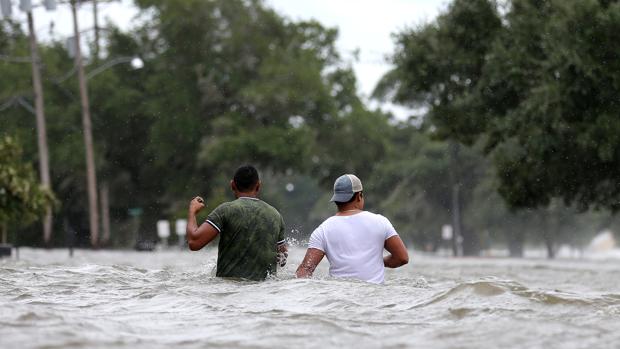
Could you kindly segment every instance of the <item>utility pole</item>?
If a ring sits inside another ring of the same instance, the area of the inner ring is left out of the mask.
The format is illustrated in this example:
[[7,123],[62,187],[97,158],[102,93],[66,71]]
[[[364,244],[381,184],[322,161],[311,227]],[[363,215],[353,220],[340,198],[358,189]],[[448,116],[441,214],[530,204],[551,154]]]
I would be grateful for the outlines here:
[[92,126],[90,113],[90,109],[86,79],[82,62],[82,57],[80,43],[80,34],[77,17],[76,0],[71,0],[71,6],[74,26],[75,46],[75,64],[78,74],[80,95],[81,99],[83,129],[85,148],[87,175],[87,183],[91,245],[98,248],[99,227],[97,191],[97,185],[92,132]]
[[102,245],[106,246],[109,242],[111,229],[110,228],[109,200],[109,187],[108,182],[104,180],[101,184],[100,193],[100,197],[102,225],[102,237],[101,241]]
[[[101,243],[104,246],[108,244],[110,237],[110,223],[109,200],[109,186],[106,178],[104,178],[100,184],[99,193],[100,197],[101,225],[102,230]],[[93,56],[95,62],[98,62],[100,57],[100,30],[98,18],[98,0],[92,0],[94,25],[94,49]]]
[[451,196],[451,204],[452,222],[453,230],[452,241],[453,255],[456,257],[462,255],[462,236],[461,201],[460,194],[461,184],[457,174],[458,164],[458,158],[459,146],[457,142],[453,140],[449,141],[450,160]]
[[94,56],[95,60],[99,60],[100,44],[100,34],[98,18],[98,0],[92,0],[93,11],[94,21],[94,37],[95,35],[94,42]]
[[[37,136],[39,155],[39,165],[41,182],[43,187],[51,189],[47,138],[46,133],[46,124],[44,110],[44,104],[43,91],[41,83],[40,68],[40,61],[38,51],[36,36],[32,11],[27,12],[29,35],[33,85],[35,97],[35,108],[37,131]],[[52,229],[52,215],[51,208],[48,207],[43,222],[43,237],[46,245],[50,244]]]
[[[39,156],[39,168],[41,183],[44,188],[51,189],[51,185],[49,163],[49,154],[47,141],[46,124],[44,110],[44,102],[40,71],[40,61],[32,11],[33,7],[31,0],[21,0],[19,7],[27,16],[29,35],[30,50],[31,56],[30,61],[32,69],[32,78],[35,97],[35,104],[34,113],[36,117],[37,136],[37,140]],[[43,223],[43,237],[45,245],[49,245],[52,233],[52,215],[51,208],[48,206]],[[12,14],[12,5],[10,0],[0,0],[0,9],[4,17],[10,17]],[[56,9],[56,0],[45,0],[44,5],[48,11]]]

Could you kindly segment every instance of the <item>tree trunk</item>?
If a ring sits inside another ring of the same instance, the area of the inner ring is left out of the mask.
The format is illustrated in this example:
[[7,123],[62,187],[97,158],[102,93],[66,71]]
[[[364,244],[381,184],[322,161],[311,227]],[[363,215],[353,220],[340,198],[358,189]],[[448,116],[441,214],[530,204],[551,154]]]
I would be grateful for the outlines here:
[[480,243],[477,233],[473,232],[468,229],[461,229],[462,235],[462,256],[480,256]]
[[102,228],[102,236],[101,243],[104,247],[108,244],[110,237],[110,225],[109,202],[109,187],[107,181],[103,181],[100,190],[100,204],[101,208]]
[[548,219],[548,213],[543,213],[543,229],[544,229],[543,233],[543,237],[547,252],[547,258],[552,259],[555,257],[554,238],[553,233],[552,233]]
[[452,140],[449,145],[450,153],[450,174],[452,187],[451,204],[452,217],[453,235],[453,252],[455,256],[475,256],[479,255],[480,249],[478,238],[476,233],[463,228],[462,219],[462,211],[463,203],[461,178],[459,178],[459,169],[460,165],[459,156],[459,144]]
[[546,230],[543,234],[546,248],[547,250],[547,256],[549,259],[553,259],[555,257],[555,253],[554,244],[553,238],[550,233]]
[[452,222],[453,232],[452,241],[453,255],[456,257],[462,255],[462,240],[461,229],[460,206],[460,189],[458,184],[454,184],[452,188],[452,200],[451,204],[452,210]]
[[523,257],[523,253],[524,235],[522,231],[507,234],[507,240],[509,253],[510,257],[514,257],[519,258]]
[[[36,34],[34,27],[34,21],[32,11],[27,14],[28,19],[29,37],[30,44],[33,88],[35,96],[35,108],[37,131],[37,138],[39,161],[39,171],[42,186],[48,189],[51,188],[47,137],[46,128],[46,123],[44,111],[44,100],[40,72],[40,61],[38,53]],[[46,247],[50,247],[53,221],[51,208],[48,207],[43,222],[43,240]]]
[[6,223],[2,223],[1,225],[0,223],[1,239],[1,244],[6,244],[7,242],[7,227]]
[[82,59],[80,44],[80,32],[78,22],[76,4],[76,0],[72,0],[71,5],[73,20],[75,40],[75,65],[77,69],[79,83],[80,97],[82,113],[83,131],[85,146],[86,166],[89,215],[90,237],[91,244],[93,248],[97,248],[99,241],[99,216],[98,209],[96,171],[91,119],[87,85]]
[[458,159],[459,146],[457,142],[451,141],[449,143],[450,164],[449,168],[450,170],[451,192],[451,204],[452,226],[452,243],[453,255],[456,257],[462,254],[461,218],[460,215],[460,184],[457,177]]

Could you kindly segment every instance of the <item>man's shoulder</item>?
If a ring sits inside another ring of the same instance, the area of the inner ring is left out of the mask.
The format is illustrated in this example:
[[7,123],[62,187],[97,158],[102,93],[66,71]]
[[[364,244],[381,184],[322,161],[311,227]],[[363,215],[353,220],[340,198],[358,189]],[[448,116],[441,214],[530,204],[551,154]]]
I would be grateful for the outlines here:
[[212,211],[221,215],[231,215],[235,216],[240,215],[245,215],[251,212],[258,213],[264,216],[274,216],[280,217],[280,213],[272,206],[262,200],[240,198],[235,200],[221,203]]
[[228,202],[223,202],[216,206],[214,210],[213,208],[213,211],[224,211],[228,209],[234,205],[234,201],[226,201]]
[[380,214],[371,212],[372,211],[364,211],[365,216],[371,219],[377,220],[380,221],[388,221],[390,220],[386,217]]
[[248,204],[258,209],[262,212],[266,214],[267,214],[280,217],[281,216],[279,211],[274,207],[268,203],[262,200],[248,200]]
[[332,227],[336,227],[340,225],[341,221],[339,216],[334,215],[327,218],[317,226],[316,230],[322,230],[326,229],[329,230],[331,226]]

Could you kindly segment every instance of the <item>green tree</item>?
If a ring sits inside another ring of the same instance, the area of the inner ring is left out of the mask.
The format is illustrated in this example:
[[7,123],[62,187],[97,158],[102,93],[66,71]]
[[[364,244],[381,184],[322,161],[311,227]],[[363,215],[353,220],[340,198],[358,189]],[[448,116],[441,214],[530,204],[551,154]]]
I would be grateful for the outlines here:
[[497,36],[502,29],[501,20],[494,2],[489,0],[454,0],[448,7],[435,21],[416,28],[405,30],[395,35],[396,49],[391,58],[394,68],[383,77],[375,89],[374,96],[382,98],[387,98],[397,103],[418,108],[426,108],[425,121],[433,125],[433,133],[442,139],[453,139],[468,144],[473,144],[481,126],[477,120],[471,118],[470,100],[481,78],[488,54]]
[[464,253],[470,255],[478,253],[476,235],[468,233],[462,226],[460,215],[466,179],[459,175],[467,173],[461,166],[465,163],[459,159],[459,154],[465,150],[458,142],[473,145],[480,126],[468,116],[474,111],[469,105],[481,77],[487,54],[496,36],[501,28],[501,21],[494,3],[487,0],[466,1],[456,0],[433,22],[420,27],[403,31],[395,36],[396,50],[392,57],[394,68],[383,77],[376,88],[374,95],[381,98],[388,98],[395,102],[413,107],[427,109],[423,121],[428,125],[427,130],[435,137],[449,141],[449,174],[446,180],[445,194],[451,197],[450,209],[453,215],[453,226],[456,232],[464,237]]
[[[405,239],[424,249],[435,249],[441,246],[440,237],[442,226],[448,224],[454,225],[454,177],[459,178],[459,210],[467,212],[472,201],[473,192],[484,173],[485,165],[484,161],[477,151],[467,147],[461,147],[458,154],[453,153],[454,149],[450,143],[433,139],[426,129],[403,123],[397,126],[392,136],[393,147],[388,156],[373,172],[371,179],[371,193],[384,193],[376,199],[381,212],[393,218],[395,224]],[[471,225],[465,220],[460,227],[463,240],[463,255],[476,255],[480,250],[477,227]]]
[[617,121],[618,107],[615,98],[620,87],[617,54],[620,45],[614,36],[620,28],[620,3],[605,1],[537,1],[515,0],[506,16],[505,32],[493,48],[480,87],[480,105],[485,112],[482,117],[488,120],[481,132],[489,136],[488,148],[493,150],[500,180],[500,193],[514,207],[531,207],[549,204],[553,198],[558,198],[583,210],[590,206],[618,210],[620,190],[618,185],[620,154],[620,125]]
[[139,108],[152,122],[145,152],[152,157],[153,178],[160,183],[160,203],[171,208],[185,203],[185,198],[199,191],[223,198],[215,188],[226,187],[228,177],[235,167],[244,162],[256,163],[263,171],[276,175],[285,173],[310,174],[327,188],[336,176],[344,172],[370,172],[369,164],[386,152],[388,142],[377,130],[389,132],[388,117],[366,108],[356,93],[355,78],[350,66],[341,60],[335,48],[337,30],[326,28],[314,21],[293,22],[285,19],[259,1],[145,1],[136,2],[143,8],[152,10],[155,18],[131,36],[138,52],[146,59],[146,67],[149,72],[144,78],[143,89],[147,99]]
[[19,226],[25,226],[33,222],[42,217],[45,213],[47,208],[54,204],[55,200],[51,191],[41,186],[37,180],[34,171],[29,163],[25,163],[22,158],[22,148],[14,138],[7,136],[3,136],[0,140],[0,229],[2,229],[2,242],[6,243],[6,235],[9,224]]

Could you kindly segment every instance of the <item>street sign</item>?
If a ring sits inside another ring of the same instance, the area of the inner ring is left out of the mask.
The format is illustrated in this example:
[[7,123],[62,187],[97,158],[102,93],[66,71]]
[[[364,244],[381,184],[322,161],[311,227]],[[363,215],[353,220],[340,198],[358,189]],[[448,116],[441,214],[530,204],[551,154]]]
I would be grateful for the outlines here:
[[157,233],[159,238],[163,239],[167,239],[170,235],[170,225],[169,221],[165,220],[159,220],[157,223]]
[[186,235],[187,220],[185,219],[177,219],[175,225],[176,234],[180,236],[182,236]]
[[76,54],[76,46],[75,37],[73,36],[71,36],[66,39],[66,49],[69,57],[71,58],[75,58]]
[[138,208],[129,208],[128,210],[128,214],[133,217],[137,217],[141,215],[143,212],[142,208],[136,207]]

